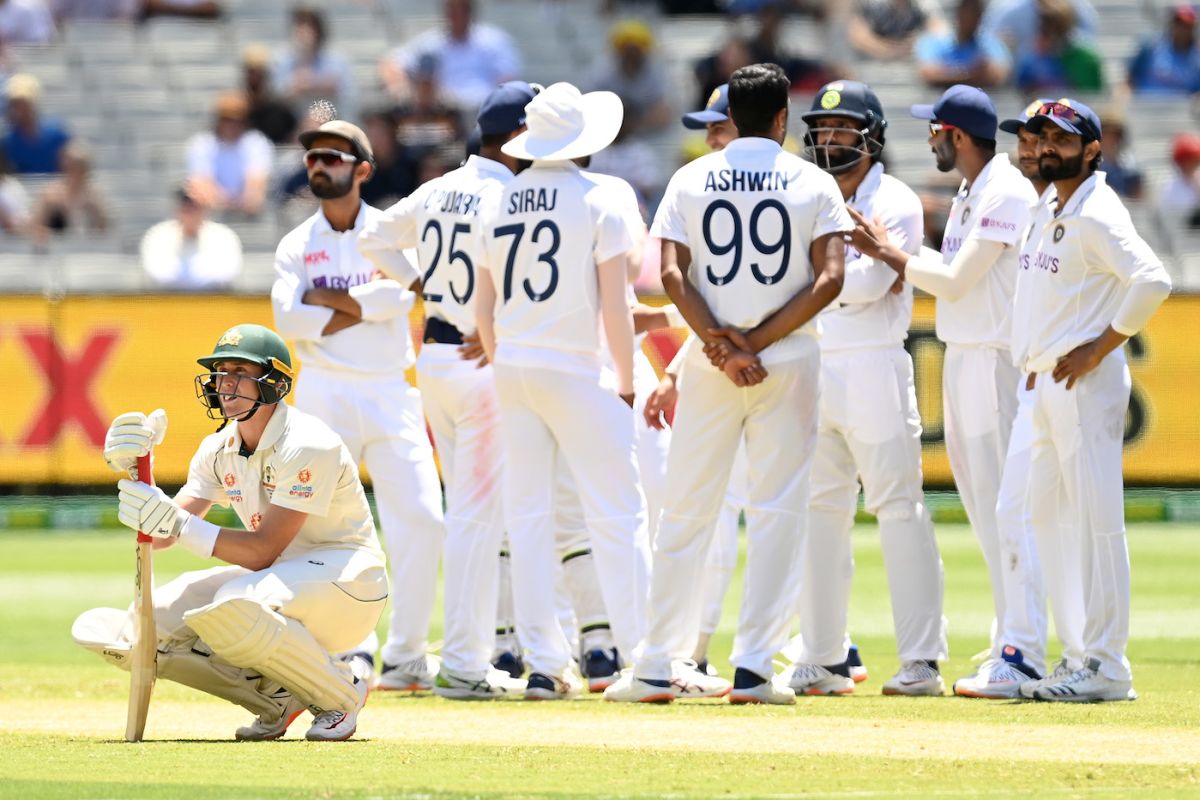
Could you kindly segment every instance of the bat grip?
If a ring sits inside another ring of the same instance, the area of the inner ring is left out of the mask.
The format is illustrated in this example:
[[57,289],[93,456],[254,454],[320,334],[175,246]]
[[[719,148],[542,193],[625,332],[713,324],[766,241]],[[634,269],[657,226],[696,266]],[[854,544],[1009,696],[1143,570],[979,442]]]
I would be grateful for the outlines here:
[[[137,479],[143,483],[153,486],[154,482],[152,471],[152,456],[148,453],[147,455],[139,457],[137,461]],[[140,543],[148,543],[153,541],[153,538],[139,531],[137,534],[137,541]]]

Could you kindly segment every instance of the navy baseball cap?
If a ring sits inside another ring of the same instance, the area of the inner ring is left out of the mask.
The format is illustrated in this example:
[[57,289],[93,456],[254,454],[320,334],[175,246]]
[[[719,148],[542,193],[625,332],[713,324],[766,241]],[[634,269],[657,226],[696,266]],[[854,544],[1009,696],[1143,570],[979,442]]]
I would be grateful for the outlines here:
[[1070,98],[1061,99],[1043,104],[1030,118],[1025,128],[1033,133],[1038,133],[1048,120],[1069,133],[1077,134],[1087,139],[1102,140],[1102,127],[1098,115],[1088,106]]
[[1014,135],[1024,128],[1032,116],[1046,103],[1051,101],[1046,98],[1040,98],[1035,100],[1026,107],[1023,110],[1018,117],[1006,119],[1000,122],[998,126],[1000,130]]
[[683,114],[682,119],[683,125],[690,129],[704,129],[708,124],[727,120],[729,104],[728,95],[728,84],[722,84],[710,95],[704,110]]
[[500,85],[487,96],[478,112],[477,123],[483,136],[509,133],[525,125],[526,117],[525,108],[537,93],[530,84],[522,81],[511,81]]
[[981,89],[961,84],[957,84],[947,89],[933,105],[913,105],[910,112],[914,118],[943,122],[958,128],[971,135],[983,139],[995,140],[997,128],[997,113],[989,96]]
[[868,124],[874,124],[884,120],[884,113],[879,98],[869,86],[861,82],[850,80],[837,80],[824,85],[814,97],[810,111],[803,114],[800,118],[809,125],[818,118],[832,116],[847,117]]

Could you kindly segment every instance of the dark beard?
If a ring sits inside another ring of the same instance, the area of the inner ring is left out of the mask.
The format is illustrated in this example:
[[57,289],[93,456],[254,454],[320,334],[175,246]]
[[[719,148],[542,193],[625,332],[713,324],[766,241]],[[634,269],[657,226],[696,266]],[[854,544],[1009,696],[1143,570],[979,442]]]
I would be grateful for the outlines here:
[[955,168],[956,160],[956,153],[953,145],[950,141],[946,140],[932,146],[932,149],[935,155],[937,168],[940,172],[947,173],[951,172]]
[[839,172],[853,165],[865,157],[864,153],[852,147],[833,145],[825,147],[824,153],[826,164],[825,169],[832,172]]
[[[318,173],[309,177],[309,186],[314,195],[321,199],[337,199],[346,195],[353,189],[353,171],[350,170],[342,181],[336,181],[325,173]],[[324,180],[313,182],[318,178],[324,178]]]
[[1039,173],[1042,180],[1049,182],[1072,179],[1078,177],[1083,169],[1083,152],[1072,158],[1068,158],[1049,156],[1040,156],[1039,161]]

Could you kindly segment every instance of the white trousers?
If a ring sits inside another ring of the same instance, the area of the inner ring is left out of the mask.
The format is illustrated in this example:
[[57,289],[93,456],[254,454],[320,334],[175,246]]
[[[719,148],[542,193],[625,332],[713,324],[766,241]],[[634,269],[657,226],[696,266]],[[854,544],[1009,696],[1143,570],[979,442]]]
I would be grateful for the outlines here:
[[575,477],[603,596],[618,648],[630,653],[644,630],[648,581],[649,551],[645,506],[634,449],[633,411],[595,378],[557,370],[497,364],[494,368],[505,450],[504,512],[511,549],[511,564],[517,634],[527,652],[531,671],[553,676],[561,675],[571,662],[572,652],[556,616],[554,579],[559,558],[555,544],[555,467],[559,454]]
[[671,437],[671,428],[659,430],[647,424],[643,413],[646,401],[659,384],[653,368],[642,350],[637,349],[635,353],[634,370],[636,447],[640,476],[647,507],[647,518],[650,541],[653,545],[666,487],[666,467]]
[[671,660],[692,657],[699,631],[701,609],[695,593],[711,546],[715,521],[729,481],[732,457],[744,436],[748,468],[747,526],[748,550],[743,596],[731,659],[733,665],[764,677],[773,674],[772,657],[784,644],[794,601],[791,574],[805,520],[812,454],[815,441],[820,357],[815,339],[808,341],[809,351],[792,360],[768,366],[769,378],[754,387],[737,388],[723,373],[699,362],[686,362],[679,379],[680,390],[668,463],[668,489],[654,551],[649,622],[646,637],[634,659],[638,677],[669,680]]
[[423,346],[416,365],[426,415],[440,458],[445,491],[444,618],[443,662],[448,670],[466,677],[481,679],[487,674],[495,637],[499,574],[498,558],[504,531],[501,492],[503,449],[500,439],[499,409],[491,366],[478,368],[475,362],[461,359],[455,345],[428,343]]
[[382,650],[383,662],[394,666],[424,655],[434,603],[444,528],[441,487],[426,428],[420,393],[401,376],[382,378],[308,368],[298,386],[297,407],[322,419],[341,436],[358,464],[365,466],[372,479],[378,519],[386,541],[391,580],[397,591],[393,599],[388,638]]
[[744,442],[739,442],[734,458],[729,484],[716,522],[713,540],[706,560],[702,583],[701,600],[702,608],[699,633],[709,635],[715,633],[719,625],[723,609],[724,599],[737,566],[739,521],[742,510],[746,506],[747,480],[747,467]]
[[[1030,459],[1032,455],[1034,392],[1027,390],[1023,379],[1017,389],[1017,407],[997,500],[996,515],[1000,539],[1005,618],[999,621],[996,637],[1002,644],[1020,648],[1025,661],[1044,675],[1046,667],[1047,618],[1042,566],[1034,530],[1034,518],[1027,494],[1030,477]],[[1060,637],[1076,659],[1081,657],[1082,618],[1081,608],[1076,622],[1071,620],[1072,613],[1060,620]]]
[[947,344],[943,366],[943,401],[946,450],[959,495],[982,550],[988,568],[994,607],[991,648],[993,657],[999,656],[1004,636],[1000,628],[1006,618],[1006,607],[999,527],[996,516],[997,500],[1016,407],[1016,390],[1020,377],[1006,349]]
[[799,661],[827,666],[841,663],[847,658],[847,628],[851,580],[854,569],[851,538],[860,480],[866,509],[877,517],[888,580],[898,655],[901,661],[945,659],[947,652],[943,606],[943,570],[931,519],[924,505],[921,464],[921,424],[917,405],[911,357],[901,346],[822,353],[820,415],[799,595],[802,641]]
[[[1125,421],[1132,385],[1123,350],[1118,349],[1104,358],[1100,365],[1067,391],[1065,382],[1055,383],[1049,373],[1038,374],[1033,392],[1033,439],[1028,490],[1039,547],[1047,565],[1045,577],[1056,619],[1082,601],[1084,657],[1099,659],[1101,673],[1114,680],[1132,679],[1126,652],[1129,630],[1130,596],[1130,567],[1124,524],[1122,452]],[[1062,513],[1053,510],[1061,498]]]

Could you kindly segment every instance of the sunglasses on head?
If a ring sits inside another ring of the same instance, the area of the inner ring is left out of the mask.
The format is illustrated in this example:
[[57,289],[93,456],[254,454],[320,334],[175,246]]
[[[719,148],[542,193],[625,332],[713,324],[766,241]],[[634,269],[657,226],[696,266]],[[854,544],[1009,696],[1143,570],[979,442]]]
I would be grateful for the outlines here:
[[319,164],[329,168],[354,164],[359,160],[355,155],[332,149],[321,148],[307,151],[304,155],[304,162],[308,168],[312,168]]
[[952,130],[957,128],[957,126],[947,123],[936,121],[929,123],[929,131],[931,136],[934,136],[944,130]]
[[1095,139],[1094,125],[1090,121],[1076,110],[1061,102],[1050,102],[1042,105],[1037,112],[1037,116],[1047,116],[1057,118],[1077,126],[1088,135]]

